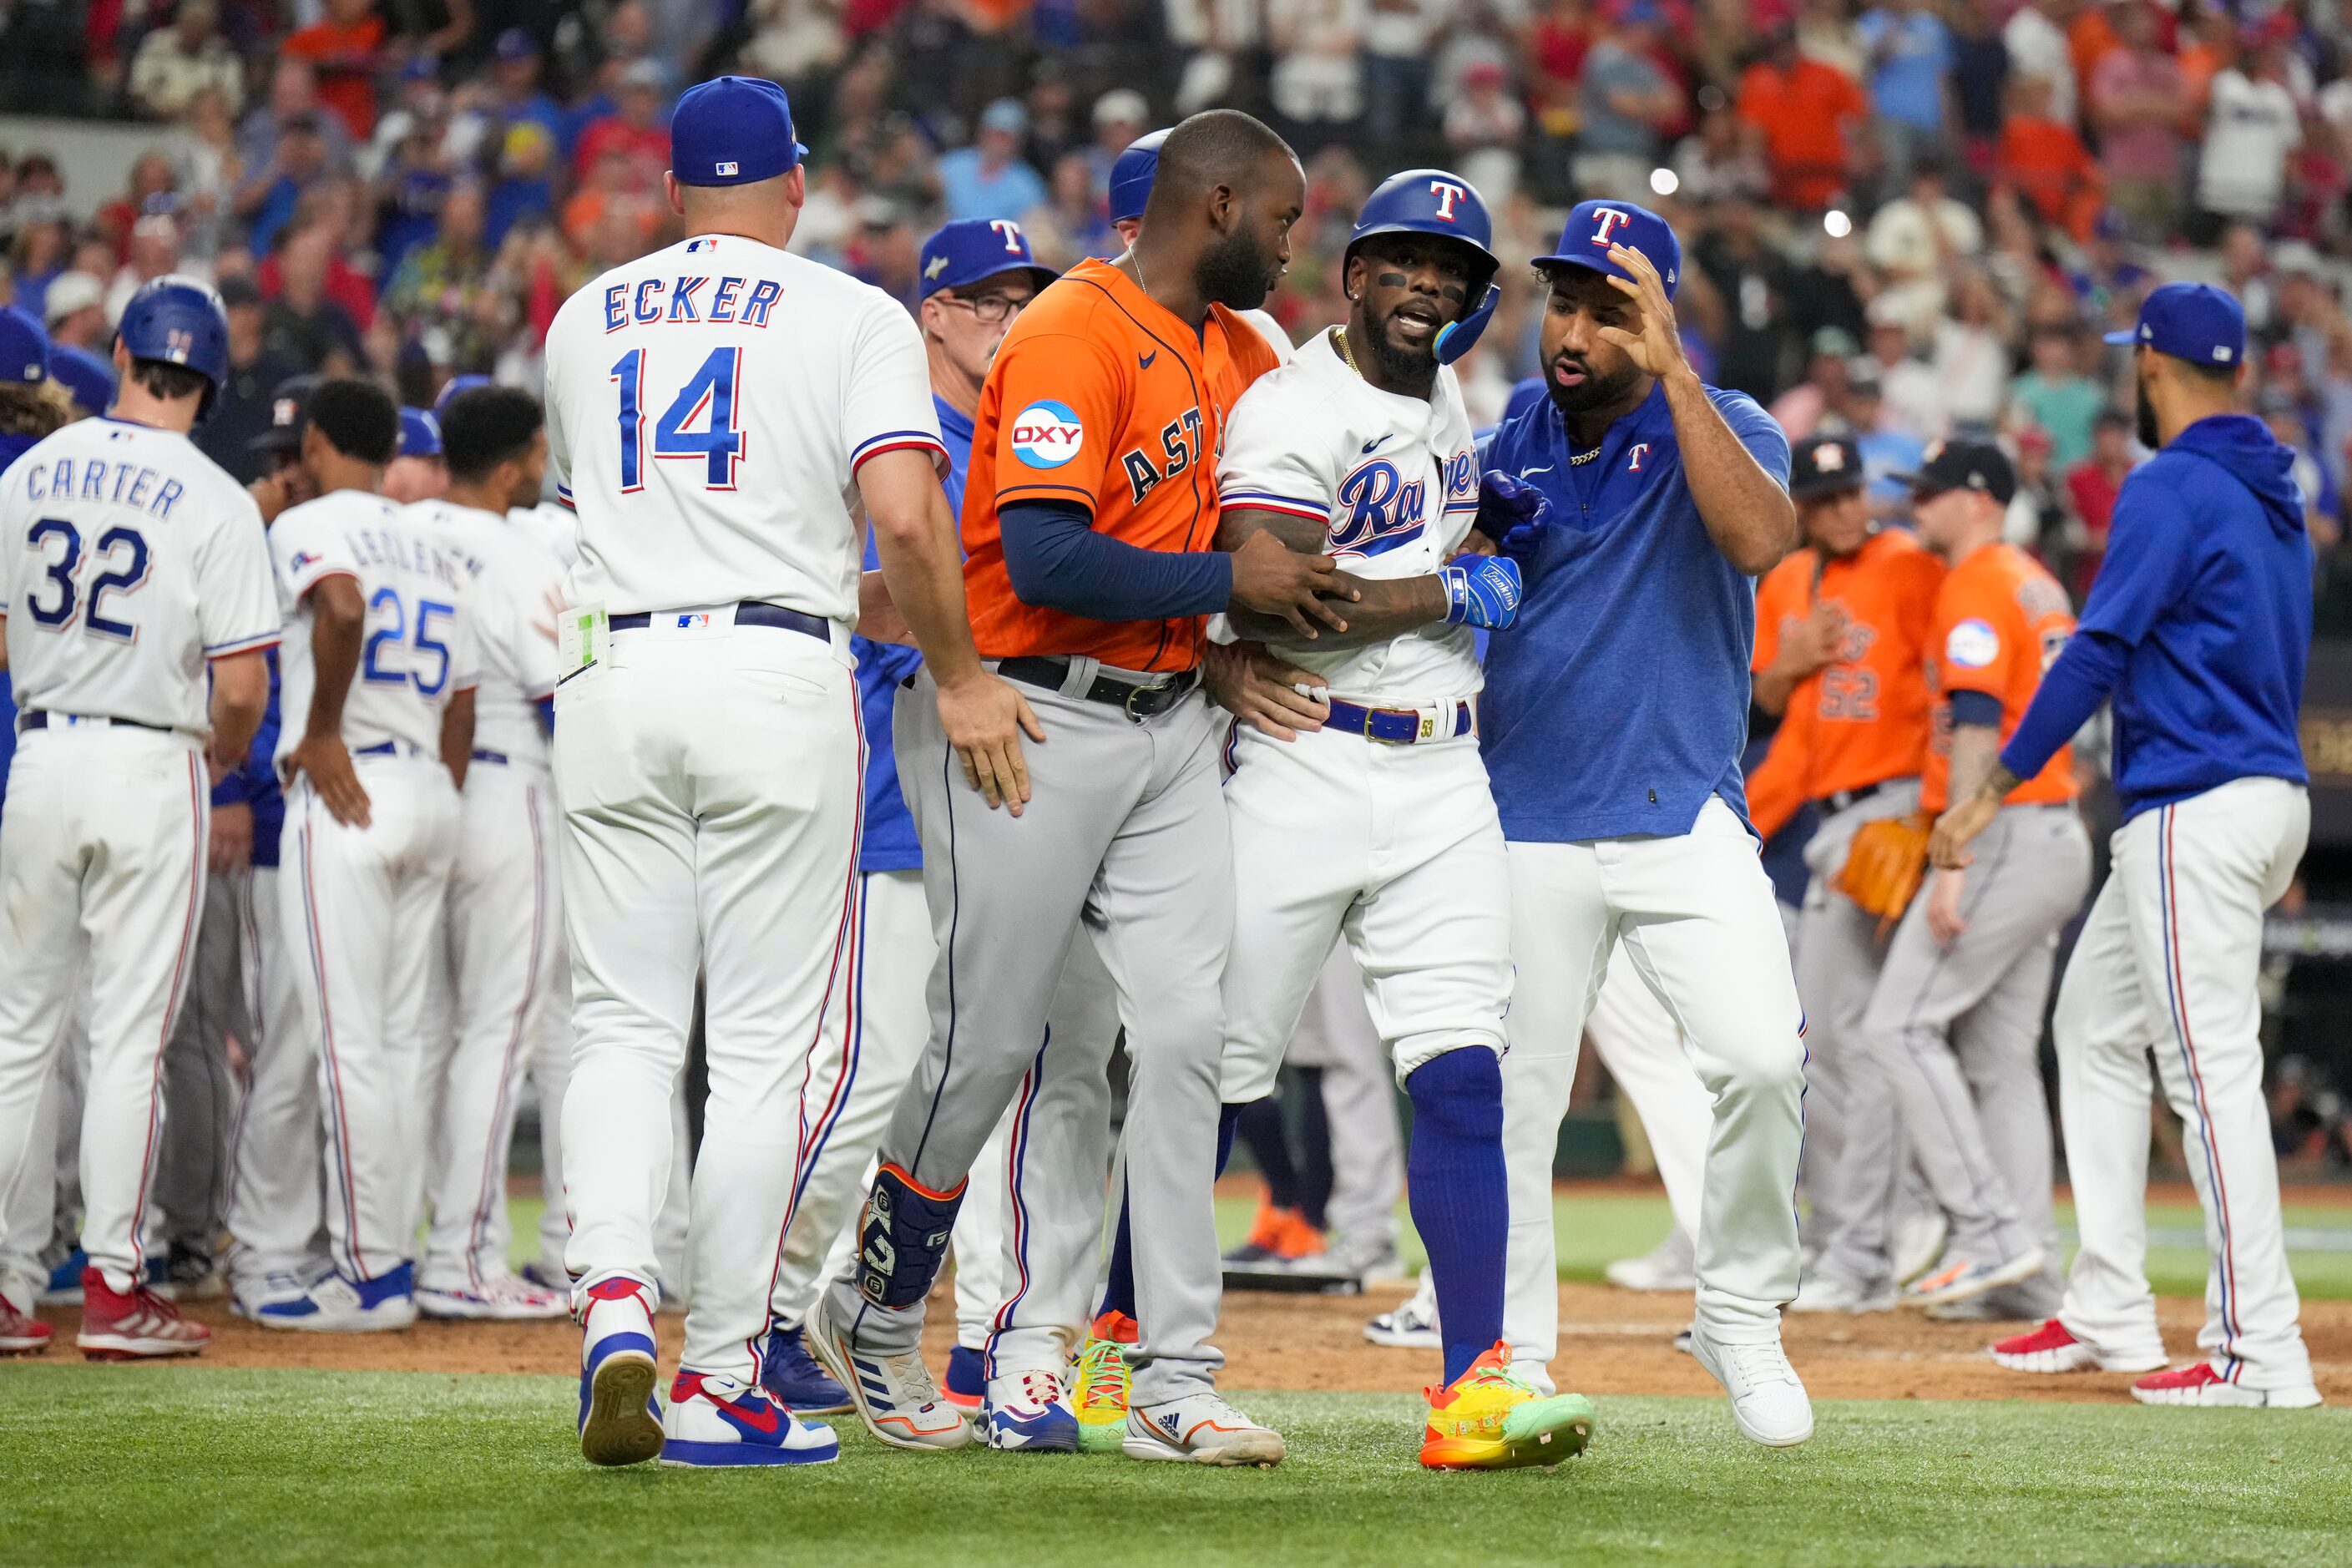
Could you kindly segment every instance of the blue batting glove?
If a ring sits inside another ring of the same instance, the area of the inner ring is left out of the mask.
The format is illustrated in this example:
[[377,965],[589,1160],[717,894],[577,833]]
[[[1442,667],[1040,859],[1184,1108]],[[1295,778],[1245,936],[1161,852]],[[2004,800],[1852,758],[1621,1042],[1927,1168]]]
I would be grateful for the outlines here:
[[1515,618],[1523,595],[1518,563],[1506,556],[1480,556],[1441,569],[1440,575],[1448,595],[1447,624],[1469,626],[1492,631],[1508,628]]
[[1551,523],[1549,501],[1537,487],[1498,470],[1482,474],[1477,509],[1472,527],[1494,542],[1501,553],[1521,563],[1530,559],[1540,546],[1541,534]]

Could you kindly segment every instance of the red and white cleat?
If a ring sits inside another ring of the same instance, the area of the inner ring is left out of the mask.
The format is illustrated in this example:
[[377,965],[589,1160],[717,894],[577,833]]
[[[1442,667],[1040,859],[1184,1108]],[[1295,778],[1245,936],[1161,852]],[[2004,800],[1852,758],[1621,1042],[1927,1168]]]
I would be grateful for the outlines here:
[[91,1360],[130,1360],[193,1355],[204,1351],[212,1337],[209,1328],[183,1320],[173,1305],[143,1287],[121,1294],[108,1286],[100,1268],[91,1266],[83,1271],[83,1321],[75,1343]]
[[19,1311],[4,1298],[0,1298],[0,1355],[39,1354],[46,1352],[52,1340],[52,1327],[29,1314]]
[[2313,1384],[2281,1389],[2249,1388],[2223,1378],[2210,1363],[2200,1362],[2179,1369],[2156,1373],[2135,1382],[2130,1391],[2142,1404],[2252,1408],[2307,1408],[2322,1404],[2321,1395]]
[[2032,1331],[1996,1342],[1989,1350],[1993,1359],[2005,1369],[2032,1373],[2060,1373],[2083,1371],[2147,1372],[2162,1366],[2161,1353],[2147,1358],[2103,1355],[2074,1337],[2058,1320],[2053,1317]]

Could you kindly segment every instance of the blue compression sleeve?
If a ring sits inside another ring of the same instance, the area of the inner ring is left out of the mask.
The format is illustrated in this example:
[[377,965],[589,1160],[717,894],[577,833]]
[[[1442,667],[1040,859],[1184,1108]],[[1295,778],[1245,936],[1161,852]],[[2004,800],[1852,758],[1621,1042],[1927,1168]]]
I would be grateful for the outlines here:
[[1142,549],[1093,530],[1087,510],[1073,502],[1027,501],[1003,508],[999,518],[1005,565],[1014,593],[1024,603],[1102,621],[1153,620],[1215,613],[1226,607],[1232,594],[1232,558],[1222,552],[1173,552]]
[[1948,700],[1950,720],[1954,726],[1971,725],[1998,729],[2002,720],[2002,700],[1990,693],[1978,690],[1962,689],[1951,691]]
[[2045,675],[2030,706],[1999,758],[2002,766],[2021,780],[2033,778],[2095,712],[2118,680],[2129,653],[2128,646],[2103,632],[2079,628]]

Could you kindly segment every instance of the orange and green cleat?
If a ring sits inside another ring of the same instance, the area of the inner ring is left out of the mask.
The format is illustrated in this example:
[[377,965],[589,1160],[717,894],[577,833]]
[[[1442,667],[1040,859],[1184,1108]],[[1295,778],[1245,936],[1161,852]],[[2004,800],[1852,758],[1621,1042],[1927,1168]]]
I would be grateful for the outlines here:
[[1541,1395],[1511,1369],[1508,1345],[1499,1342],[1450,1385],[1424,1390],[1431,1406],[1420,1458],[1423,1467],[1439,1469],[1494,1469],[1550,1465],[1583,1453],[1591,1439],[1596,1417],[1591,1402],[1579,1394]]
[[1076,1361],[1072,1407],[1079,1424],[1081,1450],[1117,1450],[1124,1439],[1131,1381],[1125,1352],[1139,1340],[1139,1327],[1134,1319],[1115,1310],[1103,1313],[1090,1325],[1087,1343]]

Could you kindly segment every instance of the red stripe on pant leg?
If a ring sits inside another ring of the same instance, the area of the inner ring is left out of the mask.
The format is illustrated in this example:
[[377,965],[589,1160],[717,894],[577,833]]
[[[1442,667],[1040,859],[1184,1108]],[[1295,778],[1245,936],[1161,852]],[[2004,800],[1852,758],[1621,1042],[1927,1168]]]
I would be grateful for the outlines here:
[[2235,1307],[2239,1294],[2234,1274],[2234,1245],[2220,1153],[2189,1021],[2185,985],[2179,957],[2177,881],[2174,873],[2173,832],[2175,807],[2161,807],[2161,866],[2164,884],[2167,986],[2184,1059],[2189,1071],[2200,1119],[2216,1206],[2217,1225],[2221,1238],[2222,1319],[2228,1338],[2221,1350],[2232,1363],[2229,1375],[2233,1382],[2239,1368],[2232,1346],[2240,1332]]
[[184,998],[189,958],[198,929],[206,865],[205,838],[208,794],[204,787],[194,752],[188,754],[193,852],[188,905],[150,1074],[148,1121],[138,1182],[134,1191],[131,1222],[131,1288],[134,1292],[144,1285],[143,1224],[154,1160],[159,1148],[163,1058]]
[[303,825],[298,836],[301,859],[306,937],[317,989],[321,1035],[320,1043],[335,1113],[329,1119],[335,1135],[336,1159],[332,1167],[338,1176],[347,1220],[344,1251],[354,1279],[366,1279],[360,1246],[355,1179],[351,1158],[349,1125],[335,1046],[313,872],[314,853],[311,818],[316,802],[315,792],[306,791]]

